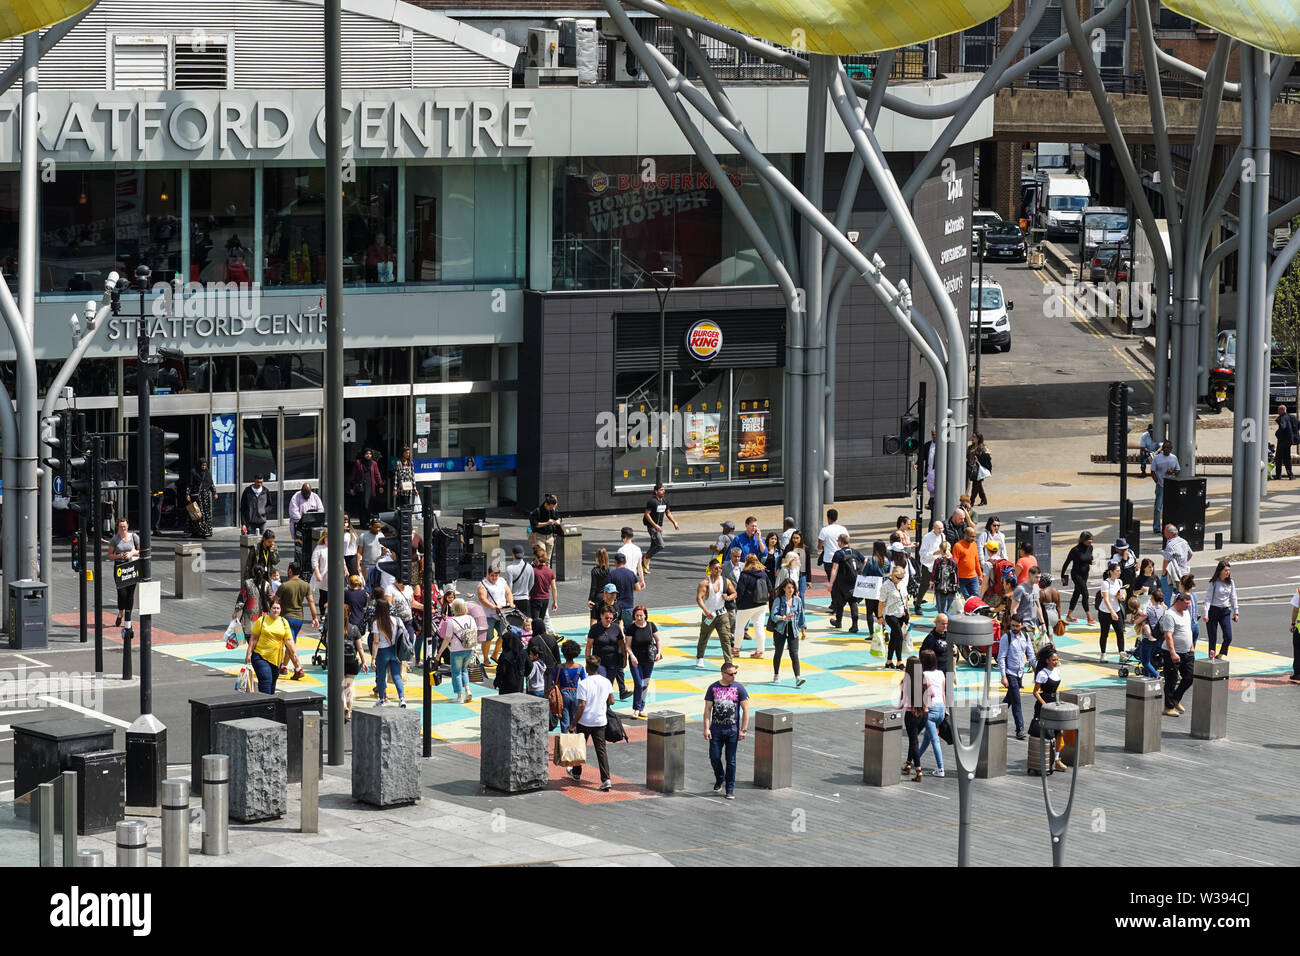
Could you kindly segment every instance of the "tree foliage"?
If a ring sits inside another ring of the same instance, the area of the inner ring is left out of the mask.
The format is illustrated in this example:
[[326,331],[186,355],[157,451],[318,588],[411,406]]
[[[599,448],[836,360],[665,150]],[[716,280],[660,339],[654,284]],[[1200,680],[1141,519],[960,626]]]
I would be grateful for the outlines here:
[[[1280,369],[1285,368],[1291,375],[1300,378],[1300,255],[1283,274],[1277,288],[1272,311],[1272,336],[1274,344],[1273,365]],[[1300,217],[1295,217],[1290,225],[1293,234],[1300,229]]]

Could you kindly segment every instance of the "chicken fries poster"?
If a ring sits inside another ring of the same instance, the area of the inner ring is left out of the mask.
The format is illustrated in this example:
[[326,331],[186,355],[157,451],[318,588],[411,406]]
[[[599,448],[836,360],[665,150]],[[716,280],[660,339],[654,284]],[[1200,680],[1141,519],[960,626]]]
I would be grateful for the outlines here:
[[740,475],[758,475],[767,473],[769,463],[768,446],[771,410],[769,400],[740,401],[737,413],[737,435],[736,466]]

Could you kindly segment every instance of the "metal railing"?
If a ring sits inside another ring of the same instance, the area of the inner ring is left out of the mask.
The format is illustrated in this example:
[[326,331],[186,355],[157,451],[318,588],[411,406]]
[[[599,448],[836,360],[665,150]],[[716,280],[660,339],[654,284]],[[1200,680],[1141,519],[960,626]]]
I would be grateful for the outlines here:
[[595,239],[576,236],[566,236],[552,241],[552,287],[557,290],[575,290],[641,288],[647,284],[648,270],[624,253],[621,239]]

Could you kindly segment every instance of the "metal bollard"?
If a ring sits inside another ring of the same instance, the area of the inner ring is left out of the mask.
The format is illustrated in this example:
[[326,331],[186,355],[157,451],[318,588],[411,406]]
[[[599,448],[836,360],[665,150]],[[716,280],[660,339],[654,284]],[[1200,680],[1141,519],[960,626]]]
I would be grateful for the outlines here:
[[102,868],[104,864],[103,851],[96,849],[84,849],[77,852],[74,863],[75,867],[96,868]]
[[794,725],[792,712],[780,709],[758,710],[755,716],[755,729],[754,786],[767,789],[786,789],[792,785],[792,752]]
[[319,811],[319,793],[321,722],[321,714],[317,711],[302,713],[302,751],[301,810],[300,833],[318,833]]
[[982,738],[976,770],[976,778],[987,779],[1005,776],[1007,767],[1007,709],[998,701],[991,701],[985,704],[977,705],[971,709],[971,734],[975,733],[981,723],[985,724],[985,732]]
[[646,785],[648,789],[665,793],[671,793],[683,790],[685,785],[686,736],[685,715],[673,712],[651,713],[648,718],[647,743]]
[[202,854],[218,856],[228,854],[229,786],[229,756],[224,754],[207,754],[201,758],[203,823],[201,850]]
[[1221,658],[1214,659],[1202,658],[1194,661],[1191,737],[1202,739],[1220,739],[1226,737],[1229,676],[1229,661]]
[[55,785],[52,781],[39,784],[36,800],[37,819],[39,833],[38,840],[39,863],[40,867],[54,867],[55,801]]
[[1164,682],[1157,678],[1130,677],[1127,681],[1126,694],[1125,750],[1134,753],[1160,752],[1161,747],[1161,724],[1164,690]]
[[867,709],[865,713],[863,782],[867,785],[881,787],[895,785],[900,781],[898,767],[902,757],[900,732],[903,727],[903,711],[896,709]]
[[190,781],[176,779],[163,780],[162,827],[162,866],[167,867],[189,867],[189,809]]
[[1095,765],[1096,727],[1096,694],[1092,691],[1076,691],[1074,692],[1063,692],[1058,696],[1061,702],[1075,704],[1079,710],[1079,726],[1077,731],[1065,731],[1065,745],[1060,755],[1063,762],[1068,766],[1073,767],[1077,765],[1083,767]]
[[148,828],[146,823],[137,820],[119,821],[116,825],[116,864],[117,868],[132,867],[146,867],[148,863]]
[[77,835],[77,817],[78,813],[77,794],[77,773],[73,771],[62,771],[58,785],[62,788],[63,807],[62,826],[62,866],[73,867],[77,865],[78,846]]

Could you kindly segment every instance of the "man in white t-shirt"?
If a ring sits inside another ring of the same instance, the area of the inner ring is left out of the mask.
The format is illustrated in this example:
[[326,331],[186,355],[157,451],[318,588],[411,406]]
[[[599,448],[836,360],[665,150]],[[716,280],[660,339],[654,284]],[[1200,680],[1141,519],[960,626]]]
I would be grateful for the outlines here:
[[1185,711],[1180,700],[1192,686],[1194,671],[1194,650],[1189,592],[1179,592],[1174,597],[1170,609],[1166,611],[1160,625],[1165,643],[1165,715],[1177,717]]
[[644,568],[642,561],[642,549],[633,542],[634,533],[632,527],[623,527],[621,530],[622,546],[616,550],[625,555],[628,567],[636,571],[639,583],[645,587]]
[[1162,569],[1167,595],[1178,592],[1180,580],[1189,573],[1192,551],[1188,542],[1179,535],[1177,527],[1171,523],[1164,527],[1165,546],[1162,551],[1164,562]]
[[821,550],[821,563],[829,581],[829,579],[835,554],[839,549],[839,540],[841,535],[848,535],[848,530],[838,522],[838,511],[830,508],[827,513],[828,524],[819,533],[817,542]]
[[930,585],[933,565],[938,558],[940,546],[944,540],[943,529],[943,523],[935,520],[932,524],[930,531],[922,538],[918,548],[919,576],[919,588],[916,599],[915,613],[920,614],[924,605],[924,597]]
[[[601,780],[600,791],[609,791],[612,787],[606,749],[605,730],[608,718],[608,710],[614,703],[612,686],[609,680],[600,674],[600,661],[595,658],[589,658],[586,664],[587,676],[579,682],[577,689],[577,707],[573,724],[566,728],[570,734],[580,732],[593,743],[596,753]],[[581,779],[582,766],[569,768],[568,774],[576,781]]]

